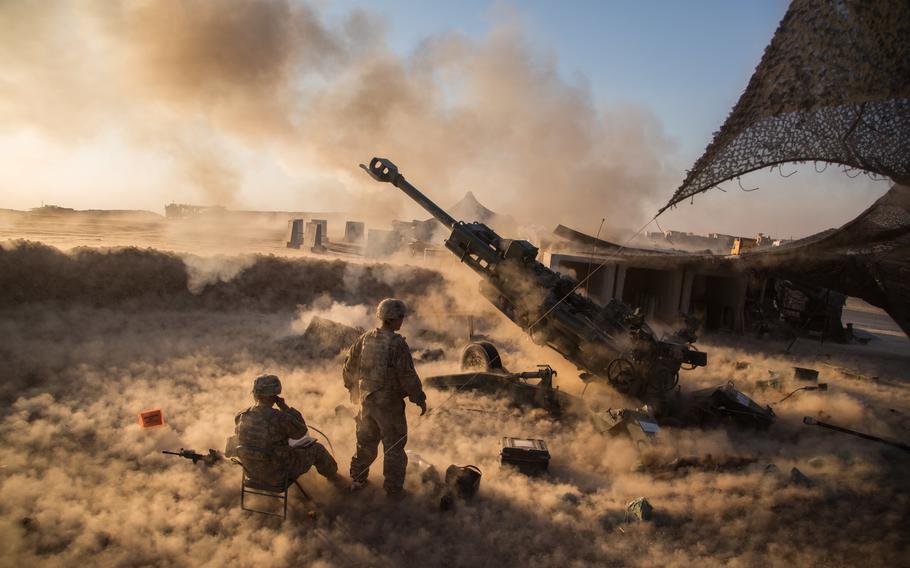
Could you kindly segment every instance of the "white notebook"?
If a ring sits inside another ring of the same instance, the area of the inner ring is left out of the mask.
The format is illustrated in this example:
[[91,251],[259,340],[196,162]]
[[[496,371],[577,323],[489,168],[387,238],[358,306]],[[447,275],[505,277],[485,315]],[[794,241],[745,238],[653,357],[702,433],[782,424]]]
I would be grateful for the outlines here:
[[288,441],[289,446],[293,448],[304,448],[309,446],[316,442],[315,438],[309,436],[305,436],[298,439],[293,439],[289,438]]

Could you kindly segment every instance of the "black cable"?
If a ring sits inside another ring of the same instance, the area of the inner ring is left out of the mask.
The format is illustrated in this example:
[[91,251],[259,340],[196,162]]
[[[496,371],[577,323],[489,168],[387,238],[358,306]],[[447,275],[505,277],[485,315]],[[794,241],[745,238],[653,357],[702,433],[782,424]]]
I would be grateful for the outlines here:
[[317,428],[311,425],[307,425],[309,429],[313,430],[319,434],[325,439],[329,446],[330,451],[333,457],[335,457],[334,448],[331,441],[326,434]]
[[783,402],[792,396],[799,391],[807,389],[811,387],[799,387],[787,395],[782,399],[776,403],[774,404],[779,404]]
[[811,385],[800,387],[790,393],[782,399],[775,404],[779,404],[783,402],[795,394],[800,391],[817,391],[815,390],[826,391],[827,389],[827,383],[820,383],[816,385]]

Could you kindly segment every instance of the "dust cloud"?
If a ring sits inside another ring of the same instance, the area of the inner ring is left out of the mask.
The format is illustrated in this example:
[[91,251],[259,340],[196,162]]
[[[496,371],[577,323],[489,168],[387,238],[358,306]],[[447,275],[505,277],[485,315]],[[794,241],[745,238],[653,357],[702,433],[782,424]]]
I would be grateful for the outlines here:
[[[653,114],[635,105],[596,101],[583,80],[567,81],[554,56],[534,46],[518,17],[501,10],[489,32],[477,38],[453,33],[427,36],[413,52],[399,55],[388,46],[385,14],[357,10],[330,20],[316,4],[285,0],[245,0],[223,6],[206,2],[167,0],[161,2],[3,3],[0,10],[0,53],[0,62],[9,78],[0,97],[0,132],[33,131],[75,148],[113,139],[139,156],[155,156],[158,169],[145,173],[160,182],[159,198],[275,209],[271,196],[283,191],[285,207],[312,210],[306,203],[351,207],[353,215],[382,217],[423,215],[402,196],[378,188],[356,166],[376,155],[390,157],[417,186],[445,206],[471,190],[493,209],[510,212],[525,223],[590,227],[606,216],[608,228],[638,225],[674,182],[666,161],[673,148]],[[10,175],[10,188],[19,191],[30,183],[28,170]],[[117,179],[124,188],[134,180]]]
[[[330,438],[343,471],[354,448],[353,423],[340,375],[341,356],[303,359],[273,346],[299,334],[315,315],[351,325],[366,325],[378,297],[402,295],[416,311],[402,330],[415,350],[443,348],[445,360],[417,366],[422,376],[456,369],[466,312],[476,313],[479,331],[497,337],[509,368],[520,371],[546,361],[558,367],[561,389],[579,392],[577,374],[555,354],[536,346],[470,292],[465,270],[452,274],[411,267],[255,256],[217,262],[240,267],[236,272],[214,269],[190,291],[190,272],[206,265],[171,253],[133,249],[78,249],[69,254],[36,243],[17,243],[0,249],[0,368],[3,414],[0,430],[0,565],[120,565],[523,566],[755,566],[897,566],[907,557],[908,495],[907,456],[895,450],[799,424],[802,415],[813,415],[850,427],[906,439],[910,407],[905,368],[865,361],[878,380],[851,379],[821,364],[816,353],[787,357],[768,344],[733,345],[723,337],[707,339],[712,365],[682,378],[686,389],[715,385],[730,379],[761,402],[774,402],[799,384],[787,379],[782,392],[760,391],[756,381],[796,365],[816,366],[831,386],[828,393],[801,393],[774,407],[779,418],[768,433],[665,428],[652,456],[638,454],[629,440],[599,436],[587,422],[555,422],[539,411],[522,411],[494,398],[462,393],[444,403],[449,393],[429,390],[431,414],[421,419],[409,405],[410,449],[442,470],[451,463],[476,465],[484,472],[478,498],[447,513],[437,511],[438,498],[411,467],[407,484],[412,496],[399,504],[388,503],[376,484],[356,497],[338,494],[312,471],[301,479],[319,507],[291,492],[290,519],[282,525],[239,509],[239,470],[228,462],[209,467],[161,454],[161,450],[222,448],[237,412],[250,404],[251,378],[268,371],[282,377],[286,399]],[[550,476],[530,479],[498,465],[499,437],[507,435],[544,438],[553,453]],[[717,460],[744,455],[756,461],[737,470],[698,468],[654,476],[638,464],[709,454]],[[644,495],[655,507],[655,519],[646,523],[625,523],[625,504]],[[168,425],[142,431],[136,413],[162,407]],[[591,387],[585,400],[609,406],[624,403],[611,389]],[[789,481],[792,466],[812,478],[809,485]],[[855,364],[832,357],[830,365]]]

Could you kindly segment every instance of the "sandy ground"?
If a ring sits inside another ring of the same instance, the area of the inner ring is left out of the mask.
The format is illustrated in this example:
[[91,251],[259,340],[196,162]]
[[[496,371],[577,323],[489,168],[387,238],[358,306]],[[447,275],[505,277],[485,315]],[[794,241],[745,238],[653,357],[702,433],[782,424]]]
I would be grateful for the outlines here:
[[[470,292],[477,283],[461,268],[440,272],[408,265],[380,265],[320,260],[301,255],[264,257],[226,254],[212,232],[185,241],[160,230],[161,220],[150,220],[145,228],[118,222],[66,228],[41,237],[37,224],[25,231],[3,224],[4,237],[39,239],[63,249],[88,245],[153,247],[147,251],[77,251],[71,256],[43,246],[5,245],[0,313],[0,398],[7,410],[0,421],[0,565],[205,566],[241,565],[386,566],[900,566],[910,557],[909,455],[899,450],[801,424],[803,415],[895,439],[910,440],[910,352],[907,341],[878,309],[851,301],[844,317],[878,336],[867,345],[837,345],[801,339],[785,354],[786,343],[720,335],[705,337],[700,346],[709,352],[710,366],[682,375],[685,391],[731,381],[761,404],[772,404],[778,420],[766,433],[728,429],[662,429],[658,446],[640,454],[626,438],[604,438],[586,421],[555,421],[540,412],[513,408],[497,398],[429,391],[431,414],[422,418],[409,406],[409,448],[441,469],[451,464],[475,464],[484,472],[478,497],[444,514],[437,509],[438,494],[421,482],[413,458],[407,486],[411,494],[403,503],[388,503],[378,488],[382,463],[373,466],[373,486],[356,497],[336,493],[312,471],[301,478],[316,504],[291,493],[290,518],[284,525],[240,510],[238,469],[225,462],[209,467],[162,455],[161,450],[222,448],[236,413],[248,405],[251,378],[267,370],[283,377],[286,399],[331,438],[336,457],[345,473],[354,447],[352,411],[340,379],[341,356],[317,357],[295,339],[315,315],[367,327],[377,298],[399,294],[419,309],[402,330],[416,352],[442,348],[444,360],[417,365],[423,376],[455,370],[465,334],[463,313],[477,313],[479,331],[497,337],[508,368],[522,369],[546,362],[558,369],[560,389],[581,393],[577,371],[557,354],[537,346]],[[552,452],[551,475],[530,479],[499,465],[499,440],[506,435],[545,438]],[[777,403],[801,383],[792,378],[792,366],[817,367],[828,392],[803,392]],[[636,497],[648,497],[656,513],[649,523],[627,522],[626,505]],[[585,394],[586,403],[614,407],[632,404],[607,387],[591,387]],[[663,472],[659,466],[678,457],[711,455],[713,466]],[[268,233],[248,240],[236,252],[285,253]],[[162,407],[168,425],[147,431],[138,427],[137,412]],[[781,390],[762,390],[757,384],[773,372],[785,378]],[[794,466],[811,479],[804,484],[790,477]],[[746,457],[746,466],[726,468],[722,463]]]

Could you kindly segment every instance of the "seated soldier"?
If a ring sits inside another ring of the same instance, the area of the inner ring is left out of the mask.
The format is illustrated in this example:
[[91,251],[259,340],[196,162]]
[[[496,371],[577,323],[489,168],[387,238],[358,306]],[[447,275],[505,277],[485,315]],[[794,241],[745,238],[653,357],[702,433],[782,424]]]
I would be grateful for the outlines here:
[[[315,465],[317,472],[326,478],[339,488],[344,488],[346,482],[338,472],[337,463],[323,445],[309,437],[300,444],[298,440],[307,437],[308,428],[300,412],[288,406],[280,395],[282,388],[279,378],[274,375],[262,375],[255,379],[252,392],[256,404],[235,416],[235,436],[237,445],[233,452],[240,458],[249,478],[255,482],[271,485],[281,485],[286,478],[291,482]],[[296,442],[293,448],[289,443],[292,438]]]

